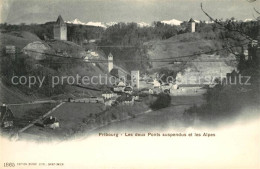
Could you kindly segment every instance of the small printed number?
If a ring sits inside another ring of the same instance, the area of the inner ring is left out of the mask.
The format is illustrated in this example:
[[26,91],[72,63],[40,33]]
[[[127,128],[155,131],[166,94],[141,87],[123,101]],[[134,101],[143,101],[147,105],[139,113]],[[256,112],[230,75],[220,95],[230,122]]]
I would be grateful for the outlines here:
[[4,167],[15,167],[15,163],[4,163]]

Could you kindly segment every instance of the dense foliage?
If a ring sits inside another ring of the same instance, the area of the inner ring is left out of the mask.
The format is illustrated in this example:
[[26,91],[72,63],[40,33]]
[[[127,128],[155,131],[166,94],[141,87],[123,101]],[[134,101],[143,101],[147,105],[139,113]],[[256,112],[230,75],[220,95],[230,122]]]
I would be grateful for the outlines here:
[[[260,53],[259,49],[260,35],[259,22],[241,23],[235,23],[231,21],[226,22],[226,28],[220,32],[226,40],[232,39],[234,43],[238,44],[242,49],[239,53],[235,53],[238,59],[239,63],[237,67],[239,73],[232,73],[230,77],[217,82],[217,84],[213,89],[208,89],[205,95],[206,103],[198,107],[195,105],[187,110],[186,109],[185,115],[191,117],[191,118],[198,117],[202,120],[212,122],[220,119],[238,115],[241,110],[245,110],[246,107],[255,106],[259,106],[260,94],[260,68],[259,63]],[[251,45],[250,39],[254,40],[258,40],[258,44]],[[245,59],[244,51],[247,47],[248,53],[248,57],[249,58]],[[246,79],[242,80],[242,83],[239,83],[238,76],[246,77]],[[246,80],[249,80],[246,85],[245,82]],[[229,52],[233,52],[232,50]]]

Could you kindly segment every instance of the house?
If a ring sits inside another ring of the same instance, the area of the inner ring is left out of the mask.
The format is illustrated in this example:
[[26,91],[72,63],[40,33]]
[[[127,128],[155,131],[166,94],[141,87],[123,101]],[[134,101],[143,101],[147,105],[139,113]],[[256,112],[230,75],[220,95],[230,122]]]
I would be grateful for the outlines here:
[[114,96],[113,92],[109,91],[105,91],[102,93],[102,97],[105,99],[109,99],[113,97]]
[[104,99],[104,102],[105,106],[112,106],[113,102],[113,100],[109,99]]
[[140,94],[136,92],[132,94],[133,97],[135,101],[136,101],[140,99],[139,95]]
[[125,105],[133,105],[134,103],[134,97],[131,95],[127,93],[123,93],[120,97],[118,97],[116,101],[120,104]]
[[[196,92],[194,93],[199,92],[197,91],[205,86],[206,85],[202,84],[179,84],[178,89],[178,91],[184,91],[189,92],[187,91],[194,92]],[[173,90],[169,91],[172,93]]]
[[154,80],[150,78],[151,79],[149,79],[145,82],[148,84],[153,84],[154,82]]
[[153,87],[156,88],[160,88],[161,84],[160,83],[157,79],[154,79],[153,82]]
[[118,82],[116,86],[113,88],[114,92],[124,92],[124,90],[126,86],[126,85],[123,81],[119,81],[121,82]]
[[152,89],[148,88],[144,88],[144,90],[143,88],[141,92],[145,94],[153,94],[154,92]]
[[128,86],[124,88],[124,92],[130,94],[132,94],[133,90],[134,89],[130,86]]
[[2,128],[8,128],[13,126],[14,115],[13,114],[11,110],[4,104],[0,107],[0,124]]
[[46,118],[43,122],[44,127],[47,127],[45,126],[52,128],[52,129],[59,128],[59,122],[56,117],[55,117],[49,116],[51,117]]

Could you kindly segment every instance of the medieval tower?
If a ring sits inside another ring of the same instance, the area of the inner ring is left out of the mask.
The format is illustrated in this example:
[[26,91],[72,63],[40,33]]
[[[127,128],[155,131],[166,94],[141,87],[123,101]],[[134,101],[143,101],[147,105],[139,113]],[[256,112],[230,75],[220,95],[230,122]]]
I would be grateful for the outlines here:
[[55,24],[54,25],[53,31],[54,33],[54,39],[61,40],[67,40],[67,26],[63,19],[62,18],[60,14]]
[[196,27],[195,29],[196,24],[194,20],[191,18],[189,21],[189,28],[191,33],[192,31],[192,33],[196,31]]
[[134,89],[135,88],[139,89],[139,82],[140,78],[139,80],[140,76],[139,78],[140,74],[139,76],[139,70],[134,70],[136,71],[131,71],[131,85]]
[[110,53],[109,52],[108,59],[108,72],[110,72],[113,68],[113,55]]

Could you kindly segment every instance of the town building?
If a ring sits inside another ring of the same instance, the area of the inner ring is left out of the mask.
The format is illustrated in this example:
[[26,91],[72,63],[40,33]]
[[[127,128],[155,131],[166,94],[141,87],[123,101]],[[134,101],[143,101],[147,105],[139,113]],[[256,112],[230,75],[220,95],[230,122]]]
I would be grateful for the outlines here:
[[132,95],[134,99],[134,101],[139,101],[140,100],[139,93],[136,92],[132,94]]
[[126,85],[123,81],[119,81],[121,82],[118,82],[116,86],[113,88],[114,92],[124,92],[124,90],[126,86]]
[[44,127],[48,127],[53,129],[58,128],[59,128],[59,122],[57,118],[55,117],[49,116],[51,117],[46,118],[43,122]]
[[154,94],[154,91],[152,89],[148,88],[145,88],[141,90],[141,93],[148,94]]
[[156,88],[160,88],[161,84],[160,83],[157,79],[154,79],[153,82],[153,87]]
[[120,97],[118,97],[116,101],[120,104],[123,105],[133,105],[134,103],[134,97],[131,95],[127,93],[123,93]]
[[67,26],[63,19],[62,19],[61,15],[59,15],[57,20],[55,24],[54,25],[53,31],[54,33],[54,39],[59,40],[67,40]]
[[130,86],[128,86],[124,88],[124,92],[130,94],[134,93],[133,92],[133,88]]
[[116,94],[111,91],[105,91],[102,93],[102,97],[105,99],[111,99],[111,98],[116,96],[118,94]]

